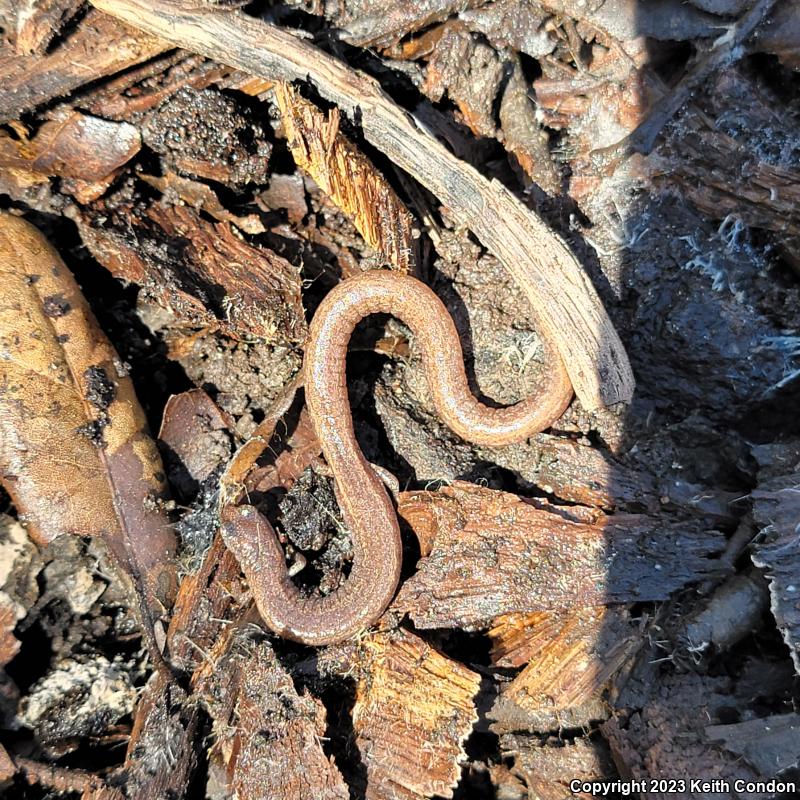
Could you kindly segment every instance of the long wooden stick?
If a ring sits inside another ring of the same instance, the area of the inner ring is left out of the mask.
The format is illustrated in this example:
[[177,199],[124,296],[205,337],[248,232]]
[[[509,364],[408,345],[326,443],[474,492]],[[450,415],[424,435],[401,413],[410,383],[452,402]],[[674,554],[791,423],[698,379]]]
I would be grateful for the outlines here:
[[627,354],[592,284],[564,241],[497,181],[489,181],[476,170],[458,159],[383,93],[377,82],[284,30],[238,12],[204,12],[162,0],[91,0],[97,8],[176,45],[269,80],[310,81],[321,95],[334,103],[360,127],[366,139],[439,198],[507,268],[532,305],[540,327],[557,342],[577,395],[587,409],[631,400],[635,384]]

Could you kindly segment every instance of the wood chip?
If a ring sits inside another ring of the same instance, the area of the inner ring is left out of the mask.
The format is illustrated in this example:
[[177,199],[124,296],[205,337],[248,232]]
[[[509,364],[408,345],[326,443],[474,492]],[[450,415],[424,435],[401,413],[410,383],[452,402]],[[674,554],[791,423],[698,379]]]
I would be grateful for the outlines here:
[[644,168],[658,186],[678,184],[681,192],[709,217],[720,220],[731,217],[746,225],[773,231],[788,236],[800,236],[800,171],[771,163],[758,157],[752,146],[745,146],[720,129],[716,122],[698,110],[682,115],[679,133],[672,137],[664,152],[669,155],[651,157]]
[[28,0],[17,3],[16,24],[13,31],[14,49],[18,55],[30,55],[43,53],[51,41],[61,30],[66,23],[80,11],[83,5],[83,0]]
[[756,523],[761,526],[764,540],[753,546],[752,560],[758,566],[766,570],[770,585],[771,609],[791,655],[796,670],[800,675],[800,551],[798,547],[798,521],[800,517],[800,471],[762,481],[752,493],[754,504],[753,513]]
[[187,575],[182,581],[167,635],[168,649],[171,663],[179,669],[189,674],[198,669],[208,658],[208,654],[226,626],[225,621],[240,618],[252,602],[249,593],[245,591],[238,562],[225,546],[220,536],[216,536],[206,554],[201,567],[195,574]]
[[563,800],[568,797],[583,800],[593,800],[594,795],[586,792],[572,792],[569,786],[571,780],[589,781],[596,780],[613,780],[616,775],[616,771],[605,746],[601,742],[584,738],[554,742],[544,746],[534,738],[521,735],[507,734],[501,737],[500,746],[505,759],[513,759],[511,770],[513,774],[523,778],[528,788],[528,797],[538,800]]
[[731,724],[709,726],[704,730],[710,741],[723,741],[727,750],[741,757],[764,777],[772,777],[786,770],[800,766],[800,714],[791,713],[776,715]]
[[437,492],[415,492],[402,495],[398,511],[417,531],[422,542],[434,541],[431,554],[419,562],[417,572],[404,584],[393,605],[396,611],[409,614],[420,628],[461,627],[469,629],[481,628],[503,613],[567,610],[604,604],[666,599],[673,591],[715,572],[714,554],[724,548],[724,536],[692,522],[674,523],[639,515],[614,515],[592,524],[570,521],[568,508],[559,513],[537,509],[516,496],[458,482]]
[[[188,326],[218,328],[233,338],[257,338],[269,342],[303,342],[307,329],[301,297],[301,283],[298,270],[273,251],[253,246],[238,236],[227,222],[210,223],[188,208],[181,206],[152,206],[146,219],[126,217],[116,226],[104,228],[93,225],[90,217],[75,211],[71,213],[87,246],[98,261],[117,277],[140,284],[149,298],[172,311]],[[163,248],[164,237],[181,239],[185,245],[177,251]]]
[[91,10],[64,42],[46,55],[21,56],[0,61],[0,123],[15,119],[25,112],[54,98],[66,95],[83,85],[110,75],[151,58],[172,47],[168,42],[131,27],[107,15]]
[[399,631],[391,634],[378,634],[364,641],[359,662],[364,671],[357,687],[353,718],[356,740],[366,771],[366,800],[391,797],[400,800],[437,796],[450,798],[460,776],[460,762],[466,758],[463,745],[478,718],[474,703],[480,684],[480,675],[442,655],[411,633]]
[[13,635],[17,622],[17,606],[5,592],[0,592],[0,667],[4,667],[16,656],[20,649],[20,641]]
[[513,681],[504,687],[488,716],[495,721],[491,729],[498,733],[524,730],[544,732],[561,728],[577,728],[608,716],[603,694],[608,682],[638,648],[641,638],[630,625],[624,608],[584,608],[572,614],[546,614],[514,615],[500,618],[490,632],[494,645],[494,653],[502,665],[518,665],[527,654],[527,665]]
[[341,210],[350,217],[367,244],[380,252],[397,270],[412,273],[416,268],[416,245],[413,232],[413,219],[403,203],[386,180],[352,142],[340,132],[339,109],[333,109],[328,117],[285,82],[275,84],[275,94],[282,116],[285,133],[293,156],[299,168],[308,174]]
[[[761,775],[740,758],[725,750],[723,746],[709,741],[704,731],[710,723],[719,723],[722,717],[730,713],[732,693],[730,681],[725,678],[704,677],[691,673],[677,675],[660,673],[653,694],[644,708],[615,716],[600,728],[609,743],[612,755],[621,775],[634,780],[673,778],[687,778],[687,786],[683,792],[670,791],[670,783],[658,784],[646,795],[653,800],[668,800],[677,796],[700,799],[713,794],[714,800],[736,800],[742,793],[733,790],[733,781],[764,779]],[[730,788],[713,791],[690,791],[688,780],[692,778],[726,782]]]
[[140,800],[163,800],[167,798],[184,798],[192,780],[202,748],[200,742],[202,715],[197,703],[187,703],[186,694],[171,677],[160,672],[153,675],[144,690],[138,704],[128,745],[124,767],[126,796]]
[[476,136],[490,138],[495,136],[494,105],[504,74],[504,66],[496,52],[484,42],[473,36],[464,25],[457,22],[446,26],[429,59],[422,91],[435,102],[440,102],[446,93],[457,106],[465,123]]
[[214,751],[220,754],[225,764],[233,796],[239,800],[261,797],[277,800],[346,800],[350,796],[339,770],[321,746],[326,732],[326,712],[321,702],[307,693],[298,693],[290,676],[281,665],[268,642],[259,635],[256,626],[232,627],[227,631],[209,659],[194,676],[195,689],[205,700],[212,718],[215,737]]
[[175,197],[197,211],[204,211],[218,221],[227,222],[235,226],[245,233],[256,235],[266,232],[257,214],[249,214],[245,216],[237,216],[225,209],[216,193],[206,184],[179,176],[173,173],[169,173],[162,177],[146,175],[140,175],[143,180],[163,193],[168,204],[172,203]]

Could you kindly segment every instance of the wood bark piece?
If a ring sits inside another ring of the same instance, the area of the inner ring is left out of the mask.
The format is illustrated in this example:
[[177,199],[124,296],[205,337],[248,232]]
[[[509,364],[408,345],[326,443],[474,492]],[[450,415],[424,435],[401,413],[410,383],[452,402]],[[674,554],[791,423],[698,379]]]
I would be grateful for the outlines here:
[[427,65],[425,81],[421,89],[433,102],[440,103],[445,93],[456,104],[464,122],[477,137],[495,137],[494,105],[497,95],[504,77],[505,66],[493,48],[471,34],[463,24],[456,22],[443,26],[443,32],[434,46]]
[[13,760],[16,769],[30,786],[39,785],[55,791],[61,794],[70,794],[81,792],[81,800],[124,800],[123,792],[107,785],[99,776],[77,769],[60,767],[52,764],[39,762],[32,759],[18,757]]
[[6,788],[9,782],[13,777],[16,772],[16,767],[5,748],[0,744],[0,788]]
[[343,29],[342,38],[354,45],[363,46],[386,46],[397,42],[408,34],[428,27],[432,24],[468,8],[482,5],[484,0],[404,0],[390,0],[386,2],[379,0],[366,0],[362,2],[347,4],[339,4],[330,8],[334,11],[332,19],[336,26]]
[[190,674],[200,667],[224,629],[224,620],[238,619],[250,604],[249,593],[245,592],[239,564],[225,546],[220,536],[216,536],[206,554],[201,567],[195,574],[187,575],[182,581],[167,634],[168,650],[171,664],[182,671]]
[[594,795],[583,792],[573,793],[569,787],[569,782],[574,779],[582,781],[603,780],[613,780],[616,774],[606,748],[599,742],[585,738],[578,738],[571,742],[567,740],[550,746],[540,744],[537,738],[522,735],[506,734],[501,737],[500,743],[501,751],[505,759],[513,758],[512,773],[524,779],[528,789],[528,797],[538,800],[564,800],[568,797],[583,800],[593,800]]
[[770,584],[771,610],[790,652],[796,671],[800,675],[800,549],[798,545],[798,521],[800,517],[800,471],[762,481],[752,495],[754,503],[754,520],[761,526],[764,540],[754,545],[752,559],[755,565],[765,569]]
[[[499,733],[524,730],[543,732],[565,728],[577,728],[608,716],[603,694],[608,682],[639,646],[641,639],[627,621],[627,612],[621,608],[592,607],[561,615],[542,613],[501,618],[490,633],[496,646],[507,650],[504,662],[516,662],[524,651],[530,654],[527,665],[514,680],[504,688],[488,715],[494,722],[491,729]],[[514,641],[513,650],[509,651],[509,639]]]
[[366,769],[365,800],[379,800],[390,797],[400,800],[437,796],[450,798],[460,776],[459,763],[466,758],[463,745],[478,718],[474,703],[480,686],[480,676],[436,651],[418,637],[404,630],[389,634],[378,634],[364,641],[360,661],[363,672],[357,686],[353,718],[356,742]]
[[758,773],[765,777],[772,777],[786,770],[800,765],[800,714],[790,713],[745,721],[733,724],[709,726],[705,730],[706,735],[710,741],[722,741],[728,751],[743,757]]
[[291,85],[281,81],[275,85],[275,93],[288,143],[298,168],[310,175],[331,200],[349,216],[367,244],[379,251],[397,270],[413,273],[416,269],[416,246],[413,233],[413,218],[390,185],[369,160],[339,129],[339,111],[335,108],[327,116],[299,94]]
[[537,117],[538,109],[529,97],[530,87],[524,75],[519,58],[512,60],[511,72],[502,94],[499,110],[499,116],[502,129],[501,141],[509,154],[514,158],[521,168],[544,192],[556,196],[561,190],[561,177],[554,163],[549,147],[549,136]]
[[99,537],[110,551],[123,575],[133,582],[134,607],[146,606],[142,621],[146,633],[171,604],[175,594],[174,533],[158,501],[165,491],[163,467],[132,385],[116,352],[104,335],[69,270],[39,232],[31,224],[8,214],[0,214],[0,332],[5,360],[0,361],[0,476],[35,541],[43,545],[63,534]]
[[263,493],[277,487],[289,489],[307,468],[313,465],[322,467],[321,446],[315,432],[305,405],[300,413],[296,426],[281,444],[282,449],[272,463],[257,469],[248,477],[247,487]]
[[16,23],[13,27],[13,39],[15,52],[20,55],[41,54],[66,23],[79,12],[83,4],[83,0],[20,0],[16,4]]
[[770,15],[768,20],[759,28],[754,37],[754,49],[758,52],[774,53],[785,66],[796,71],[800,69],[800,20],[794,0],[781,0]]
[[[687,780],[686,790],[678,793],[669,791],[666,783],[661,791],[648,792],[647,796],[653,800],[668,800],[677,796],[689,800],[705,800],[711,796],[718,800],[739,800],[743,793],[733,790],[734,780],[757,780],[765,777],[751,767],[741,758],[725,750],[722,745],[710,742],[705,732],[709,725],[717,725],[730,714],[732,691],[731,682],[726,678],[712,678],[691,673],[658,675],[651,697],[641,710],[618,714],[600,727],[611,748],[612,756],[620,774],[629,779],[640,780],[686,777],[700,777],[728,782],[729,788],[714,792],[691,790]],[[749,795],[765,799],[767,795]]]
[[663,600],[676,590],[715,572],[714,555],[724,548],[724,536],[692,522],[668,523],[647,516],[617,515],[600,519],[594,524],[571,521],[568,507],[558,513],[533,507],[514,495],[458,482],[437,492],[418,492],[401,494],[399,513],[414,527],[421,541],[434,543],[430,555],[419,562],[417,572],[403,586],[392,607],[398,612],[408,613],[419,628],[459,627],[473,629],[485,626],[501,614],[565,610],[615,603]]
[[95,0],[95,6],[166,40],[266,79],[311,80],[320,93],[361,125],[365,138],[437,196],[506,266],[535,310],[543,332],[557,342],[577,395],[587,409],[631,400],[635,383],[625,350],[593,286],[562,238],[497,182],[491,182],[453,155],[431,135],[417,127],[411,117],[392,102],[372,79],[358,73],[286,31],[235,12],[210,14],[183,9],[171,3],[133,0]]
[[73,33],[53,51],[45,56],[33,55],[0,59],[0,123],[15,119],[25,112],[54,98],[66,95],[77,88],[142,62],[173,47],[162,38],[156,38],[106,15],[90,11]]
[[0,667],[4,667],[18,654],[21,645],[19,641],[14,635],[14,629],[17,623],[17,606],[5,592],[0,591]]
[[[253,246],[235,234],[229,222],[209,223],[190,208],[176,206],[151,206],[145,219],[127,217],[116,227],[105,228],[92,225],[92,217],[74,210],[69,214],[77,223],[83,239],[95,258],[116,277],[134,282],[142,286],[145,295],[172,311],[189,326],[210,327],[238,339],[258,338],[267,342],[301,342],[306,335],[306,321],[302,305],[300,273],[285,259],[268,249]],[[165,238],[183,243],[175,252],[162,247]]]
[[323,704],[311,695],[297,692],[291,677],[281,665],[268,642],[260,637],[255,626],[246,625],[229,628],[208,659],[196,672],[193,681],[198,696],[204,699],[212,718],[216,742],[213,749],[222,755],[234,800],[265,798],[272,800],[345,800],[350,796],[340,772],[322,746],[326,731],[326,714]]
[[170,676],[160,672],[152,675],[139,700],[128,745],[124,767],[125,783],[125,796],[137,800],[181,800],[185,797],[198,764],[201,749],[200,740],[202,716],[198,704],[188,703],[186,694]]
[[683,114],[680,130],[665,147],[666,156],[655,154],[643,163],[644,171],[659,184],[678,184],[681,191],[705,214],[714,219],[724,219],[730,215],[748,226],[757,227],[794,237],[800,236],[800,174],[798,170],[770,163],[758,157],[758,151],[745,146],[718,128],[716,122],[699,111]]
[[196,211],[203,211],[218,221],[230,223],[245,233],[256,235],[264,233],[265,229],[257,214],[249,214],[242,216],[237,216],[226,209],[222,204],[218,196],[211,187],[204,183],[179,176],[173,172],[162,177],[140,174],[142,180],[159,190],[165,197],[166,202],[171,203],[175,197]]

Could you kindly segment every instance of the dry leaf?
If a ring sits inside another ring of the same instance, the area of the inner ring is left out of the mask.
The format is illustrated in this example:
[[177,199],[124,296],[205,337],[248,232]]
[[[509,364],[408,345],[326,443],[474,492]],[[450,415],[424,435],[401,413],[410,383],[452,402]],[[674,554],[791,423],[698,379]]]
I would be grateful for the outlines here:
[[[29,223],[8,214],[0,214],[0,455],[0,477],[35,542],[45,544],[63,534],[98,537],[105,543],[123,574],[131,578],[153,621],[169,607],[175,592],[174,534],[158,500],[165,491],[163,467],[125,368],[99,326],[68,269],[42,235]],[[143,612],[146,632],[153,633]]]

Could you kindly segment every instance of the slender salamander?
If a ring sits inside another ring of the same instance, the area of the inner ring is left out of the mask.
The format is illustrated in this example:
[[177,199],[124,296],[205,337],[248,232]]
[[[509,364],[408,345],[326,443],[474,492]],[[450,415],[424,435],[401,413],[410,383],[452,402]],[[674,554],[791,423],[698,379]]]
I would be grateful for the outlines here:
[[495,446],[521,441],[546,428],[562,415],[572,398],[572,386],[555,344],[543,338],[548,371],[536,394],[510,407],[491,408],[478,401],[469,390],[459,337],[447,309],[431,289],[417,279],[389,271],[369,271],[341,283],[326,296],[313,318],[304,359],[305,395],[309,413],[334,480],[337,500],[352,535],[354,555],[350,575],[340,588],[325,597],[305,598],[289,577],[282,548],[270,523],[252,505],[228,506],[223,513],[223,536],[247,575],[258,608],[266,624],[280,636],[313,645],[330,644],[347,638],[374,624],[394,596],[400,576],[402,549],[397,515],[387,491],[357,445],[349,403],[346,379],[346,357],[349,340],[356,325],[370,314],[389,313],[407,323],[422,357],[438,415],[457,435],[477,444]]

